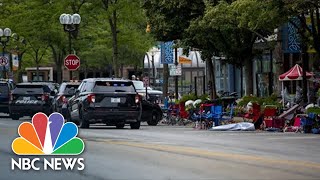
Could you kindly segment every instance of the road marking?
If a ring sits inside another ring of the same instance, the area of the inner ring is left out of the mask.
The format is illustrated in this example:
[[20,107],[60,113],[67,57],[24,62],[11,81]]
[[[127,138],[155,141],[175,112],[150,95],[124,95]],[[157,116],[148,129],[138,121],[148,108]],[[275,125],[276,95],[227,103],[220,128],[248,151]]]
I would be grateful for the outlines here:
[[168,145],[149,144],[125,141],[105,140],[101,141],[109,144],[120,145],[147,149],[154,150],[169,152],[180,154],[191,155],[195,155],[209,157],[217,157],[229,159],[233,160],[250,161],[258,161],[263,163],[276,164],[280,164],[288,166],[291,165],[305,168],[309,167],[310,168],[315,168],[320,169],[320,163],[318,163],[307,161],[291,160],[281,159],[277,159],[266,157],[254,155],[248,155],[231,153],[219,152],[210,151],[201,149],[188,147]]

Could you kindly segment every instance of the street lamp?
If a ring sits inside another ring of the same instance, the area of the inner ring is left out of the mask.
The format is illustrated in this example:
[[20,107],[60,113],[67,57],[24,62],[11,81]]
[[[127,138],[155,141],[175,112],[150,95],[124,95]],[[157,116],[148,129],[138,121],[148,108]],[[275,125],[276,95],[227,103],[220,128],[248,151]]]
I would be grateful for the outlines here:
[[0,62],[3,68],[3,78],[7,78],[6,75],[6,66],[9,62],[9,61],[5,56],[5,51],[6,45],[9,41],[11,34],[11,29],[9,28],[5,28],[4,30],[0,28],[0,40],[2,47],[2,56]]
[[152,83],[154,87],[156,83],[155,66],[154,57],[157,51],[155,48],[152,48],[151,52],[151,56],[152,68],[152,76],[153,80]]
[[22,57],[25,52],[26,52],[26,48],[27,42],[25,38],[24,37],[20,37],[17,33],[13,33],[11,36],[11,38],[14,42],[15,46],[13,50],[13,53],[11,53],[12,59],[12,74],[15,70],[16,71],[18,75],[15,80],[18,82],[22,82],[22,73],[23,72],[19,71],[21,67]]
[[[81,16],[78,14],[68,14],[62,13],[64,14],[61,14],[59,19],[61,24],[63,25],[64,29],[64,31],[69,33],[69,54],[72,54],[72,49],[71,45],[72,45],[71,41],[71,37],[72,33],[76,33],[78,30],[79,25],[81,21]],[[72,78],[72,71],[70,71],[70,81]]]

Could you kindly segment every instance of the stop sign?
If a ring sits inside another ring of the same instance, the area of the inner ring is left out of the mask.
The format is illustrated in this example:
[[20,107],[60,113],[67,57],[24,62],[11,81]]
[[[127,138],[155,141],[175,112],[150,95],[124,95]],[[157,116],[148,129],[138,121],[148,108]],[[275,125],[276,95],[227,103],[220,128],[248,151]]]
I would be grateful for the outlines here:
[[80,66],[80,58],[73,54],[69,54],[64,60],[64,66],[69,70],[77,70]]

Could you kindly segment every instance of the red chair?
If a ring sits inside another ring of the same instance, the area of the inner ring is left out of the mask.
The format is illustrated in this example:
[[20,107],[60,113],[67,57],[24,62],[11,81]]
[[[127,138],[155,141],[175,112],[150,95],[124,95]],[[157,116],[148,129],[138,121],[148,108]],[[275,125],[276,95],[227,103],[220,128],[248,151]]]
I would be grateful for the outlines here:
[[183,102],[179,104],[179,116],[182,118],[187,119],[189,117],[189,113],[185,110],[185,103]]
[[274,121],[277,114],[277,107],[275,106],[266,106],[264,112],[264,117],[263,128],[270,128],[275,127],[275,123],[274,122],[276,121]]

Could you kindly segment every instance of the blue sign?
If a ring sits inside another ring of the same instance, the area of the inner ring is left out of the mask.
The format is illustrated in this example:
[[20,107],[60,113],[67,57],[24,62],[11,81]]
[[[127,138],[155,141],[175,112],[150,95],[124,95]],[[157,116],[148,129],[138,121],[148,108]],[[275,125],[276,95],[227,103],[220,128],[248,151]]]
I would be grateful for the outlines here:
[[162,42],[161,45],[161,64],[173,64],[174,62],[173,52],[173,48],[174,42],[173,41],[170,41],[166,42]]
[[[301,46],[300,40],[297,29],[294,25],[290,23],[286,23],[283,27],[282,40],[284,41],[282,42],[283,48],[282,46],[284,53],[300,53],[301,51],[301,49],[300,44]],[[295,25],[299,27],[300,25],[300,20],[297,18],[293,18],[292,21]]]

